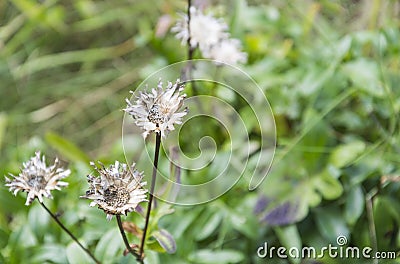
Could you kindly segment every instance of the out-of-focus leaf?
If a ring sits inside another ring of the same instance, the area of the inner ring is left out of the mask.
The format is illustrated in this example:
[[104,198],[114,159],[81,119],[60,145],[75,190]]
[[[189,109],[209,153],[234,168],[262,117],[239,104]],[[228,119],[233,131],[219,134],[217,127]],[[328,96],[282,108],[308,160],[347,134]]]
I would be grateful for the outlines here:
[[366,147],[365,143],[361,141],[354,141],[347,144],[338,146],[331,154],[330,159],[330,163],[339,168],[341,168],[349,165],[358,157],[362,154]]
[[361,215],[365,208],[365,198],[362,189],[360,185],[358,185],[350,188],[346,198],[345,209],[345,216],[346,222],[353,226]]
[[[153,251],[148,250],[146,251],[145,249],[145,256],[144,263],[147,264],[159,264],[160,262],[158,255],[158,253]],[[130,259],[127,263],[131,263]]]
[[[20,194],[22,193],[19,193],[15,196],[5,188],[0,188],[0,208],[1,212],[5,213],[5,212],[9,213],[14,212],[14,213],[19,210],[22,210],[27,207],[24,205],[26,198],[26,193]],[[6,176],[9,177],[10,179],[10,176]]]
[[314,178],[314,183],[315,189],[319,191],[325,199],[331,200],[340,197],[343,191],[343,187],[338,179],[331,175],[330,171],[327,169]]
[[206,221],[202,229],[201,229],[196,237],[196,240],[202,240],[210,236],[217,228],[220,224],[223,216],[220,211],[217,211]]
[[206,249],[204,250],[199,250],[189,255],[189,260],[195,263],[209,264],[213,264],[217,263],[220,264],[237,263],[241,263],[244,259],[245,257],[241,252],[233,250],[226,250],[214,251]]
[[314,93],[322,87],[323,85],[332,75],[336,66],[335,64],[331,63],[330,67],[326,68],[326,69],[318,66],[316,65],[307,71],[306,74],[302,80],[300,81],[298,89],[302,95],[307,96],[309,96]]
[[[302,241],[296,225],[288,225],[290,226],[280,227],[275,227],[274,230],[280,242],[286,249],[293,248],[301,249],[302,243]],[[294,263],[300,263],[301,259],[299,258],[291,258],[291,262]]]
[[322,235],[331,243],[335,246],[338,236],[344,236],[348,239],[350,233],[348,228],[345,222],[345,220],[342,216],[341,211],[337,208],[320,208],[315,211],[315,215],[314,215],[316,222],[317,226]]
[[365,59],[359,59],[343,64],[341,68],[343,73],[361,90],[371,95],[379,97],[383,96],[384,94],[383,84],[379,81],[379,72],[380,72],[378,67],[377,62]]
[[229,214],[231,223],[232,223],[233,228],[247,236],[248,238],[252,239],[256,239],[258,235],[258,231],[259,225],[257,222],[257,218],[252,214],[246,215],[248,214],[240,214],[236,212],[230,212]]
[[376,227],[376,233],[379,250],[380,249],[388,250],[393,249],[396,239],[398,239],[395,234],[399,231],[400,215],[400,207],[397,202],[397,200],[393,200],[391,197],[383,196],[378,196],[372,201],[374,202],[373,207],[374,222]]
[[73,143],[70,141],[62,137],[55,133],[51,132],[50,132],[46,134],[46,140],[50,145],[56,149],[63,155],[69,159],[69,160],[77,162],[82,162],[86,164],[89,164],[90,160],[90,158]]
[[43,236],[48,228],[49,220],[49,216],[47,213],[42,207],[37,204],[33,205],[31,205],[28,215],[28,224],[30,225],[31,229],[35,234],[37,238],[39,238]]
[[180,223],[181,224],[172,226],[173,230],[170,229],[173,234],[177,237],[182,237],[183,234],[187,229],[190,226],[195,222],[201,212],[201,208],[197,207],[192,210],[187,211],[184,215],[180,216],[179,215]]
[[[172,206],[171,204],[165,203],[160,203],[157,210],[153,211],[155,213],[153,217],[152,215],[152,223],[158,223],[160,220],[162,218],[167,215],[168,215],[172,214],[175,210]],[[154,225],[150,226],[153,227],[153,226]]]
[[54,263],[58,263],[62,264],[68,262],[65,246],[56,244],[46,244],[39,247],[38,247],[32,259],[30,260],[34,263],[45,263],[49,262]]
[[0,112],[0,148],[1,148],[3,141],[4,136],[7,125],[7,115],[4,113]]
[[175,253],[177,248],[176,243],[173,237],[167,230],[163,229],[160,229],[153,232],[152,235],[158,242],[167,253],[171,254]]
[[[68,263],[72,264],[91,263],[95,263],[85,251],[78,246],[75,242],[72,242],[67,246],[66,251],[68,262]],[[106,263],[111,263],[109,262],[103,262]]]
[[[318,171],[323,163],[320,158],[323,157],[323,153],[318,151],[313,151],[313,148],[322,149],[325,147],[330,137],[329,127],[325,121],[321,119],[321,121],[314,125],[304,136],[298,144],[299,150],[303,152],[302,156],[304,160],[305,165],[309,171]],[[303,116],[304,120],[303,121],[305,126],[314,119],[319,118],[320,113],[318,113],[315,109],[311,108],[305,112]]]
[[119,251],[122,253],[123,242],[121,237],[119,234],[119,230],[116,228],[112,228],[102,236],[96,247],[95,252],[95,256],[99,258],[103,263],[112,263],[113,258],[117,255]]
[[243,120],[246,120],[246,122],[244,122],[244,126],[245,125],[247,130],[250,131],[255,127],[258,125],[258,121],[254,113],[254,110],[249,106],[247,106],[241,110],[240,115]]
[[11,233],[10,237],[9,238],[9,244],[11,247],[29,247],[37,245],[38,242],[37,239],[31,230],[31,228],[27,225],[23,225],[18,231]]
[[0,249],[4,248],[7,244],[8,243],[9,235],[2,229],[0,229]]

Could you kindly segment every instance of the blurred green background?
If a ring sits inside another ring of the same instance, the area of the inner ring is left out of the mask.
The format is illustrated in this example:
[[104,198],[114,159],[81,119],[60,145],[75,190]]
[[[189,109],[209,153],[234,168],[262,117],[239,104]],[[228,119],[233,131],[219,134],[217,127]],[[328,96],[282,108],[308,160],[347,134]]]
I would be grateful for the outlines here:
[[[257,256],[257,248],[267,241],[270,246],[313,246],[319,249],[329,244],[336,245],[337,235],[347,236],[349,246],[370,247],[379,251],[398,251],[400,247],[400,157],[398,116],[400,107],[400,1],[389,0],[281,1],[252,0],[214,1],[192,1],[204,6],[229,24],[231,35],[241,40],[250,60],[242,67],[263,89],[272,107],[277,127],[277,151],[270,175],[256,191],[248,192],[248,178],[244,177],[231,191],[214,201],[203,205],[187,207],[160,204],[154,214],[153,226],[167,229],[174,238],[177,248],[175,254],[166,254],[157,244],[146,252],[148,263],[267,263]],[[164,66],[186,59],[186,50],[168,29],[186,8],[186,1],[137,0],[99,1],[82,0],[60,1],[5,0],[0,2],[0,143],[1,149],[0,172],[18,174],[22,162],[28,160],[38,148],[47,155],[50,162],[57,155],[73,172],[67,179],[70,185],[65,192],[54,192],[54,200],[46,200],[49,207],[61,214],[61,219],[95,254],[103,263],[131,263],[132,256],[122,256],[123,244],[114,220],[107,223],[104,213],[78,198],[87,189],[85,174],[90,173],[89,160],[100,160],[108,164],[117,159],[124,161],[121,134],[124,100],[148,75]],[[24,207],[25,194],[13,197],[0,179],[0,263],[88,263],[88,259],[55,224],[36,203]],[[272,263],[378,263],[374,260],[337,259],[327,256],[318,260],[280,259],[275,257]],[[144,220],[133,212],[125,219],[142,226]],[[226,138],[213,134],[223,148]],[[254,122],[247,125],[252,133],[258,134]],[[169,163],[163,162],[160,169],[168,170]],[[380,261],[379,263],[399,263],[394,260]],[[132,154],[139,153],[132,142]],[[235,108],[245,111],[238,102]],[[213,173],[205,168],[203,174]],[[130,241],[137,242],[133,235]]]

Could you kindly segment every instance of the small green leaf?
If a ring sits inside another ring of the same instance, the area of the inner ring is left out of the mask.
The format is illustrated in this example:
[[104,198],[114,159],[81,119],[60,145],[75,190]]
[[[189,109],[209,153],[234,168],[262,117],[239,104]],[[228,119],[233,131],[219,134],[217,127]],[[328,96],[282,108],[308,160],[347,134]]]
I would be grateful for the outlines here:
[[177,249],[176,243],[173,237],[167,230],[163,229],[160,229],[153,232],[152,235],[158,242],[160,245],[167,253],[172,254],[176,252],[176,247]]
[[173,234],[177,237],[179,237],[183,236],[183,233],[187,230],[189,226],[193,225],[193,224],[198,218],[202,210],[198,207],[196,207],[191,210],[186,211],[186,213],[182,215],[179,216],[180,223],[177,225],[172,226],[173,230],[170,229]]
[[365,198],[362,190],[360,185],[358,185],[351,188],[348,193],[345,205],[345,216],[346,222],[350,225],[354,225],[364,210],[365,206]]
[[217,263],[219,264],[238,263],[242,263],[244,259],[244,255],[241,252],[233,250],[228,250],[214,251],[206,249],[204,250],[199,250],[189,256],[189,260],[192,262],[196,263],[209,264],[213,264]]
[[157,240],[151,239],[150,239],[146,241],[146,245],[147,249],[148,249],[154,252],[165,253],[166,251],[160,244]]
[[356,160],[359,156],[359,155],[363,153],[366,147],[365,143],[361,141],[353,141],[353,142],[343,145],[338,146],[331,154],[330,159],[330,163],[339,168],[341,168],[345,167],[349,165]]
[[196,239],[197,241],[202,240],[210,236],[217,228],[220,224],[222,219],[222,214],[219,212],[221,211],[217,211],[206,221],[203,227],[196,237]]
[[82,162],[86,164],[89,164],[90,160],[90,158],[73,143],[57,134],[52,132],[50,132],[46,134],[46,140],[50,145],[56,149],[63,155],[69,159],[69,160],[77,162]]
[[[296,225],[288,225],[290,226],[280,227],[275,227],[274,230],[281,244],[287,249],[294,248],[301,249],[302,243],[302,241]],[[290,259],[292,263],[300,263],[301,259],[302,258],[292,258]]]
[[338,179],[331,175],[330,171],[328,170],[324,170],[323,172],[316,177],[315,178],[313,182],[314,182],[315,189],[319,191],[324,198],[324,199],[331,200],[335,199],[339,197],[340,197],[343,192],[343,188],[342,185]]
[[119,231],[117,228],[113,228],[109,230],[102,236],[102,237],[98,243],[95,250],[95,256],[102,260],[104,264],[107,263],[112,263],[113,258],[117,255],[119,251],[122,251],[123,243],[121,236],[119,235]]
[[344,236],[348,239],[350,233],[346,223],[339,209],[335,208],[320,208],[316,210],[314,216],[316,221],[317,227],[323,236],[331,243],[335,246],[338,236]]

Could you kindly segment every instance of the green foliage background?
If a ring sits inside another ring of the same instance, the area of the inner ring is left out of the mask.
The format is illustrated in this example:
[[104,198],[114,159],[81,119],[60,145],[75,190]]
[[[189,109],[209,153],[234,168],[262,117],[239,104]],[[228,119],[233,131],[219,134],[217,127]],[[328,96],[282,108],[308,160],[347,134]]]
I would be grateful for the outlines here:
[[[154,213],[153,228],[165,228],[173,235],[177,246],[176,253],[168,255],[154,242],[151,250],[146,251],[148,263],[266,263],[256,255],[257,248],[267,242],[272,246],[314,246],[318,248],[336,243],[337,235],[345,235],[352,246],[368,246],[381,251],[398,251],[400,246],[399,122],[400,96],[400,1],[371,0],[357,1],[313,1],[309,0],[289,1],[230,1],[207,1],[215,15],[224,17],[230,26],[232,36],[241,39],[250,61],[242,67],[264,90],[273,110],[277,128],[277,151],[270,175],[256,191],[247,191],[248,178],[244,177],[231,191],[214,201],[203,205],[188,207],[161,204]],[[186,8],[186,1],[136,0],[104,1],[78,0],[71,1],[57,0],[34,1],[26,0],[6,0],[0,2],[0,143],[1,149],[0,174],[18,173],[20,166],[39,148],[49,157],[59,156],[72,170],[67,191],[53,193],[56,198],[45,202],[55,211],[60,211],[62,221],[106,263],[130,263],[132,256],[122,256],[123,244],[115,223],[106,221],[104,213],[78,198],[86,189],[86,174],[90,173],[89,160],[101,160],[106,163],[124,159],[121,138],[122,109],[125,105],[124,98],[150,74],[164,66],[186,59],[186,52],[170,32],[162,32],[158,24],[161,16],[173,22]],[[24,195],[12,196],[4,186],[2,177],[0,191],[0,263],[87,263],[88,259],[55,224],[36,203],[24,207]],[[367,263],[363,260],[334,259],[326,257],[315,262],[303,259],[304,263]],[[144,220],[132,212],[126,219],[142,226]],[[275,260],[274,263],[301,263],[299,259]],[[134,155],[140,155],[133,142],[129,147]],[[163,163],[160,168],[167,171],[169,164]],[[260,206],[263,199],[269,201],[268,206]],[[399,263],[393,260],[379,263]]]

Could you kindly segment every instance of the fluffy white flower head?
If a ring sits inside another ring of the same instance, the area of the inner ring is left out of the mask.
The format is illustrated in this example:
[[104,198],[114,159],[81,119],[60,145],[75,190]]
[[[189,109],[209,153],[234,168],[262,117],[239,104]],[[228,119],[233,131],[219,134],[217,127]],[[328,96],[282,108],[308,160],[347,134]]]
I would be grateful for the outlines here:
[[179,79],[173,85],[170,81],[164,90],[161,80],[159,82],[157,88],[152,88],[150,92],[140,92],[134,104],[133,104],[126,98],[127,107],[123,110],[134,118],[136,125],[144,130],[143,135],[145,139],[150,132],[161,133],[161,137],[166,137],[167,134],[174,129],[174,124],[181,124],[183,116],[187,115],[187,108],[179,111],[183,105],[186,94],[179,95],[184,88]]
[[218,43],[222,39],[229,38],[229,33],[227,33],[228,27],[226,23],[221,19],[217,19],[210,15],[206,15],[192,6],[190,9],[190,31],[188,27],[188,22],[189,18],[186,14],[182,16],[182,19],[178,20],[175,26],[170,30],[176,33],[176,37],[181,40],[183,45],[185,45],[189,38],[189,31],[190,33],[190,45],[193,49],[198,46],[201,50],[206,49],[211,45]]
[[89,189],[84,196],[80,197],[93,200],[90,204],[90,206],[97,206],[107,214],[107,220],[111,220],[113,215],[125,215],[129,212],[134,211],[140,202],[147,201],[146,196],[147,190],[142,187],[146,185],[146,182],[141,182],[143,174],[134,169],[135,165],[134,163],[130,169],[126,164],[116,161],[114,165],[110,165],[110,167],[106,168],[101,163],[101,168],[98,168],[92,161],[91,164],[100,175],[99,177],[88,175]]
[[5,186],[9,187],[9,189],[15,196],[20,191],[28,193],[25,205],[30,205],[36,197],[37,197],[42,204],[43,200],[43,196],[49,198],[53,198],[51,194],[51,190],[61,190],[61,187],[65,187],[69,184],[60,180],[66,177],[70,174],[70,170],[65,170],[60,167],[59,161],[56,157],[54,164],[48,167],[47,168],[44,155],[41,157],[40,151],[37,151],[34,156],[27,162],[23,163],[23,168],[18,176],[10,175],[13,179],[6,178],[6,182]]
[[237,39],[226,39],[213,46],[203,52],[203,56],[206,58],[229,64],[235,65],[239,63],[246,63],[247,59],[247,53],[241,51],[241,42]]

